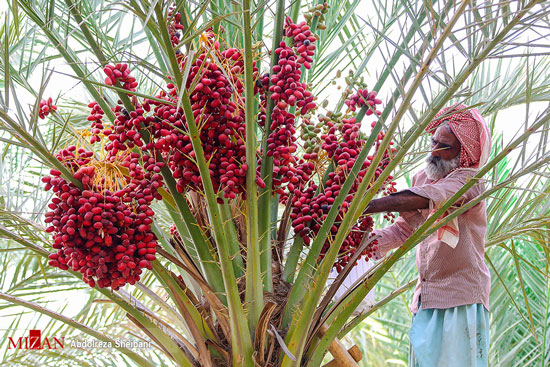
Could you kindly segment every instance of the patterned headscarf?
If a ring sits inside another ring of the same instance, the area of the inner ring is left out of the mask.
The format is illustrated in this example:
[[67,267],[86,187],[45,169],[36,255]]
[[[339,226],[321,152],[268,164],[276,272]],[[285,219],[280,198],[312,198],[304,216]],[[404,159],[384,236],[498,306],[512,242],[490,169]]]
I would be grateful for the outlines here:
[[444,108],[437,114],[432,122],[427,126],[426,131],[434,135],[436,128],[443,122],[447,121],[450,128],[461,144],[459,168],[478,168],[482,166],[487,162],[491,148],[491,140],[488,127],[478,110],[470,108],[463,104],[457,104]]

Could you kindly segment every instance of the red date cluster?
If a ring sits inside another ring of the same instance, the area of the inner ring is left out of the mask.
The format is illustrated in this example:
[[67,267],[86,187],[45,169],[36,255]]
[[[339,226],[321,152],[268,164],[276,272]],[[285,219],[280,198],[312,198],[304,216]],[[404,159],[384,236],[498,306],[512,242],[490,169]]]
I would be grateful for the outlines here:
[[260,84],[265,85],[269,81],[270,98],[274,101],[275,105],[271,117],[270,133],[267,140],[267,156],[273,156],[274,174],[274,189],[281,193],[281,185],[289,182],[295,184],[290,179],[299,174],[297,169],[298,161],[294,156],[297,148],[296,141],[295,115],[292,109],[297,108],[300,114],[304,115],[316,107],[312,93],[308,89],[307,84],[300,81],[302,65],[310,67],[308,60],[312,61],[311,57],[315,48],[314,44],[315,38],[312,34],[307,24],[303,23],[296,25],[287,17],[285,29],[285,34],[294,39],[294,49],[288,46],[284,40],[275,51],[278,56],[278,63],[273,68],[273,73],[268,80],[265,76]]
[[291,18],[287,17],[286,22],[285,35],[293,40],[295,52],[298,56],[297,62],[303,65],[306,69],[310,69],[313,61],[312,57],[316,49],[315,45],[316,39],[315,35],[310,31],[310,26],[304,21],[295,25],[292,21]]
[[177,46],[179,44],[181,36],[181,32],[184,28],[181,22],[181,12],[175,12],[175,6],[170,6],[168,13],[168,30],[170,37],[171,42],[173,46]]
[[93,287],[97,284],[100,288],[110,287],[115,290],[128,283],[133,284],[139,280],[143,268],[151,269],[155,258],[157,239],[151,229],[153,211],[149,205],[155,196],[155,190],[137,179],[129,180],[124,188],[114,191],[104,188],[107,184],[105,177],[97,177],[97,167],[92,165],[93,153],[72,146],[59,152],[57,158],[73,173],[73,177],[82,184],[82,189],[61,177],[61,172],[55,169],[50,171],[51,176],[47,176],[42,179],[48,190],[52,189],[55,195],[48,207],[52,210],[46,214],[45,222],[50,224],[46,231],[53,234],[53,248],[58,251],[49,255],[49,265],[65,270],[79,271],[83,276],[83,281]]
[[[147,207],[152,203],[154,199],[161,200],[162,196],[157,190],[163,186],[163,179],[161,173],[161,169],[166,165],[148,154],[140,154],[132,151],[130,154],[126,154],[119,166],[128,168],[127,184],[124,189],[126,196],[136,201],[136,203],[142,207],[138,207],[139,210],[147,211]],[[109,159],[116,162],[118,157],[112,155]]]
[[91,110],[89,115],[87,118],[91,125],[91,129],[92,135],[90,139],[90,143],[93,144],[101,140],[99,134],[103,131],[104,127],[102,119],[103,119],[104,111],[102,110],[97,102],[93,101],[88,106]]
[[[246,160],[244,107],[242,97],[244,89],[239,77],[244,71],[243,58],[240,49],[228,48],[218,53],[218,57],[225,70],[221,69],[216,62],[207,56],[206,50],[198,56],[196,60],[183,59],[183,63],[192,62],[186,87],[192,91],[190,95],[191,106],[195,120],[200,129],[200,138],[215,190],[222,190],[225,198],[233,199],[239,194],[245,195],[247,165]],[[156,101],[149,101],[153,107],[153,120],[147,123],[152,129],[155,149],[163,154],[177,181],[177,188],[181,193],[187,188],[198,190],[202,189],[202,183],[187,125],[183,109]],[[177,103],[177,92],[173,84],[168,84],[169,91],[161,93],[157,98]],[[263,186],[261,179],[257,179],[258,185]]]
[[296,105],[297,101],[304,101],[306,91],[311,95],[306,86],[300,82],[300,66],[296,61],[296,57],[292,49],[286,45],[284,40],[276,50],[279,57],[278,65],[273,66],[273,74],[270,79],[271,83],[269,90],[271,93],[270,97],[275,103],[271,119],[270,134],[268,138],[268,149],[267,154],[277,159],[289,160],[291,154],[295,152],[296,148],[295,125],[295,115],[289,111],[289,108]]
[[124,107],[117,105],[113,110],[116,116],[112,129],[106,129],[102,132],[109,140],[105,147],[112,155],[116,155],[120,151],[125,151],[134,147],[151,149],[154,143],[145,140],[142,132],[143,127],[147,126],[154,121],[154,117],[146,114],[152,109],[146,100],[143,104],[136,103],[134,111],[128,112]]
[[[392,147],[384,151],[381,161],[378,168],[376,172],[377,175],[388,165],[392,158],[394,153],[397,151]],[[389,175],[382,189],[382,195],[386,196],[396,192],[398,191],[395,187],[396,184],[393,180],[393,176]],[[376,147],[375,151],[379,151],[380,144],[386,135],[384,132],[380,131],[376,139],[375,147]],[[384,218],[392,221],[396,217],[391,213],[385,213]],[[373,156],[368,156],[368,160],[372,162]],[[390,146],[394,145],[394,142],[390,140],[389,144]],[[376,122],[373,122],[371,126],[374,128]]]
[[[244,64],[241,50],[234,48],[227,48],[220,52],[220,43],[210,31],[201,37],[203,44],[196,59],[191,60],[184,57],[180,58],[181,68],[185,68],[186,63],[191,63],[186,87],[190,92],[191,107],[196,123],[200,129],[200,138],[215,189],[223,192],[224,197],[232,199],[240,194],[245,195],[245,186],[247,167],[246,160],[244,108],[243,94],[244,90],[241,80],[244,72]],[[88,119],[92,124],[92,143],[100,140],[99,134],[103,133],[109,140],[105,147],[111,156],[116,156],[118,152],[137,147],[149,152],[152,157],[164,159],[176,179],[177,189],[180,193],[187,189],[202,190],[202,183],[183,108],[176,108],[178,101],[177,88],[172,84],[168,84],[167,91],[163,91],[155,97],[167,102],[147,100],[140,102],[134,97],[135,110],[129,112],[119,104],[113,110],[116,116],[113,126],[105,128],[102,122],[103,113],[95,101],[89,105],[92,110]],[[121,64],[124,75],[129,76],[129,69]],[[265,185],[259,177],[256,183],[261,187]],[[257,75],[257,69],[254,62],[253,69]],[[215,53],[215,60],[209,53]],[[175,14],[174,21],[179,19]]]
[[57,110],[57,106],[53,104],[52,98],[51,97],[46,100],[42,100],[40,103],[39,109],[38,111],[38,115],[40,119],[45,119],[46,115],[47,117],[51,111],[55,111]]
[[[108,153],[102,162],[95,161],[92,153],[72,147],[62,150],[57,157],[71,171],[82,187],[62,178],[59,171],[52,170],[51,175],[43,178],[48,190],[53,189],[55,196],[49,206],[52,211],[46,214],[46,222],[50,224],[48,232],[54,232],[54,248],[58,251],[50,256],[50,264],[65,270],[71,269],[82,273],[84,281],[92,286],[119,288],[128,283],[132,284],[139,280],[143,268],[150,268],[155,256],[156,238],[151,230],[153,212],[150,206],[153,200],[162,198],[157,190],[163,185],[161,171],[165,169],[164,161],[176,180],[178,192],[202,189],[202,183],[189,133],[188,125],[182,108],[178,108],[178,89],[172,84],[168,84],[167,91],[163,91],[156,97],[166,102],[132,99],[133,110],[127,111],[120,100],[112,110],[116,117],[112,126],[103,123],[104,113],[95,100],[89,104],[90,112],[88,119],[92,129],[91,144],[108,139],[103,149]],[[224,48],[210,33],[203,37],[199,55],[194,59],[178,58],[183,71],[187,63],[191,63],[186,87],[190,94],[192,112],[200,131],[200,138],[215,189],[223,192],[224,197],[232,199],[239,195],[245,196],[246,161],[244,107],[242,82],[244,69],[242,51],[235,48]],[[138,84],[125,63],[103,68],[107,76],[105,83],[111,85],[119,83],[127,90],[135,90]],[[104,170],[112,165],[120,174],[115,180],[109,179]],[[175,31],[181,30],[177,13],[173,18]],[[261,188],[266,184],[258,177],[256,181]],[[255,92],[265,92],[261,86],[256,85]],[[173,33],[173,42],[179,37]]]
[[105,79],[105,84],[110,85],[108,86],[115,85],[118,81],[124,89],[131,91],[135,91],[138,83],[134,77],[130,76],[130,70],[127,64],[123,63],[119,63],[115,65],[106,65],[103,70],[107,76]]
[[[290,216],[295,233],[303,238],[305,244],[309,245],[316,236],[320,228],[340,191],[364,145],[364,141],[360,137],[360,124],[356,122],[355,117],[338,122],[327,120],[328,133],[321,136],[323,149],[333,161],[335,169],[328,174],[328,179],[320,188],[311,181],[307,187],[300,190],[295,190],[291,200],[292,212]],[[343,241],[337,260],[334,266],[340,272],[357,250],[365,233],[370,233],[373,229],[373,222],[371,217],[367,215],[360,218],[358,222],[352,227],[350,235]],[[363,163],[358,175],[344,201],[331,228],[329,237],[334,237],[338,231],[342,220],[358,188],[361,181],[370,165],[372,157]],[[363,251],[362,255],[370,257],[375,249],[375,243]],[[324,257],[330,246],[328,238],[321,251],[320,260]],[[385,161],[376,169],[375,177],[378,177],[387,161]],[[377,137],[376,148],[383,137],[383,133]],[[386,186],[394,188],[389,179]]]
[[376,105],[382,104],[382,100],[376,98],[378,92],[374,91],[369,92],[367,89],[359,89],[357,93],[345,100],[345,103],[352,112],[356,111],[357,107],[360,108],[367,104],[371,107],[365,112],[367,116],[374,114],[381,115],[381,111],[377,110]]
[[274,167],[274,176],[276,176],[273,181],[275,187],[280,187],[284,181],[287,183],[286,190],[278,189],[277,193],[280,195],[279,200],[280,203],[287,204],[289,194],[299,195],[307,186],[310,181],[315,169],[315,165],[314,161],[317,157],[315,153],[311,154],[305,154],[303,158],[294,163],[298,159],[293,156],[292,159],[293,165],[290,167]]

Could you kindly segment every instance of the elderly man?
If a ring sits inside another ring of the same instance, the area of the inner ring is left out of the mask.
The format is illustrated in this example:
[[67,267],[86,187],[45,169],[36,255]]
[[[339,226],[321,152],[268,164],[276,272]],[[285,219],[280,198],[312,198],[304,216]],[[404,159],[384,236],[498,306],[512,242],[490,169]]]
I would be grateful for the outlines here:
[[[409,365],[413,367],[453,367],[488,366],[490,274],[484,260],[484,239],[487,223],[485,202],[481,201],[427,238],[417,246],[416,260],[419,276],[410,310],[415,314],[410,331],[411,344]],[[488,128],[478,111],[462,105],[454,105],[441,111],[426,130],[432,134],[432,149],[426,160],[426,167],[415,175],[410,188],[380,199],[373,200],[366,209],[366,213],[399,212],[400,215],[393,225],[374,232],[379,236],[377,259],[383,257],[389,250],[399,247],[430,215],[474,176],[480,167],[487,162],[491,144]],[[480,182],[471,188],[454,204],[452,210],[480,195],[484,189]]]

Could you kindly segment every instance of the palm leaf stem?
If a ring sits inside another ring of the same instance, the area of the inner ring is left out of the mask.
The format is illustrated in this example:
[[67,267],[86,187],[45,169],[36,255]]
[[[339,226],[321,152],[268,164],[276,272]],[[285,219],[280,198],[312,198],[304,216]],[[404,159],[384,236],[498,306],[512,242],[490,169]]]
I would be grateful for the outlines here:
[[[282,325],[287,326],[291,320],[294,307],[300,303],[307,291],[306,282],[309,282],[311,274],[317,267],[317,262],[323,246],[329,234],[329,232],[339,212],[341,206],[355,181],[376,137],[381,126],[380,122],[364,145],[339,193],[331,207],[312,244],[296,278],[288,298],[289,300],[285,308]],[[362,107],[357,116],[357,120],[360,122],[365,114],[367,107]],[[292,270],[287,263],[286,269]],[[299,245],[296,250],[298,253]]]
[[[193,335],[196,340],[198,335],[193,334],[193,328],[199,330],[201,338],[208,338],[215,340],[216,338],[214,333],[202,317],[194,304],[176,282],[159,261],[155,261],[153,264],[153,271],[161,283],[170,294],[171,292],[171,297],[175,302],[180,312],[184,318]],[[200,344],[198,340],[196,344]]]
[[210,251],[210,247],[206,239],[190,209],[185,197],[177,192],[176,183],[170,170],[166,165],[160,171],[169,190],[173,195],[176,206],[179,213],[179,218],[175,218],[174,223],[182,237],[187,231],[191,237],[194,247],[198,256],[206,278],[214,290],[220,297],[221,300],[225,303],[224,287],[220,269]]
[[211,367],[212,363],[210,354],[206,345],[206,338],[213,340],[217,339],[212,331],[195,306],[174,279],[157,260],[153,264],[154,271],[158,278],[171,296],[186,322],[186,325],[194,339],[199,353],[199,362],[206,367]]
[[[301,0],[294,0],[292,3],[290,11],[290,17],[295,24],[298,20],[298,16],[301,8]],[[277,10],[276,14],[279,15],[279,10]]]
[[231,326],[231,335],[233,350],[233,359],[234,365],[239,366],[243,363],[247,366],[252,362],[252,342],[243,308],[240,299],[232,263],[232,259],[228,242],[224,229],[212,182],[202,146],[197,126],[194,119],[188,92],[184,91],[182,97],[182,104],[189,129],[191,139],[203,185],[215,235],[216,242],[229,309]]
[[[247,167],[246,180],[246,204],[247,250],[245,299],[247,303],[247,316],[250,330],[254,330],[263,308],[263,293],[262,272],[270,268],[271,264],[266,264],[267,268],[261,269],[260,252],[258,237],[258,203],[256,177],[256,159],[257,143],[255,125],[256,127],[256,116],[254,112],[254,83],[252,49],[252,34],[250,0],[243,0],[243,14],[244,52],[245,90],[246,156]],[[271,285],[271,278],[267,281]]]
[[[260,170],[260,177],[264,180],[265,188],[261,189],[258,201],[258,210],[259,214],[258,221],[258,232],[260,236],[260,258],[262,271],[265,271],[264,284],[265,291],[272,291],[271,258],[271,234],[270,236],[272,211],[276,210],[272,204],[273,194],[272,190],[273,186],[273,157],[267,155],[268,149],[267,140],[271,132],[271,125],[274,102],[270,97],[271,93],[266,92],[266,97],[267,101],[266,108],[266,118],[261,142],[262,154],[262,158]],[[275,51],[282,39],[282,35],[284,18],[284,12],[285,0],[277,0],[276,17],[274,23],[274,32],[270,65],[270,71],[278,62],[279,56]],[[269,88],[270,83],[264,87]]]
[[26,248],[31,250],[36,253],[42,256],[47,258],[50,252],[41,246],[40,246],[25,239],[1,225],[0,226],[0,237],[9,239],[14,241],[22,245]]
[[185,87],[181,72],[180,66],[176,57],[176,54],[172,45],[167,26],[165,18],[162,10],[160,2],[157,2],[155,6],[155,12],[158,26],[160,30],[161,44],[164,50],[164,53],[168,58],[175,84],[180,90],[180,91],[185,89]]
[[[264,40],[264,31],[265,15],[265,11],[258,11],[256,15],[255,20],[255,31],[253,39],[258,40]],[[256,66],[258,69],[259,73],[261,73],[262,59],[257,58],[256,62]],[[257,113],[258,102],[255,98],[255,110]],[[262,7],[258,4],[255,5],[257,11]],[[265,6],[268,4],[261,4]]]
[[291,283],[293,281],[293,277],[297,269],[299,259],[303,248],[304,242],[302,237],[296,234],[292,245],[291,246],[286,259],[284,270],[282,278],[285,282]]
[[341,339],[345,336],[357,326],[364,320],[375,312],[398,296],[402,294],[412,288],[416,283],[418,279],[413,279],[400,287],[394,290],[388,295],[382,299],[372,306],[369,310],[364,313],[353,319],[347,324],[344,326],[338,335],[338,338]]
[[[197,252],[195,244],[190,238],[190,234],[182,220],[180,215],[176,207],[175,203],[172,205],[165,201],[165,207],[168,214],[173,221],[185,249],[190,255],[193,260],[195,264],[200,264],[201,260]],[[165,237],[165,234],[159,226],[155,225],[154,229],[158,239]],[[168,247],[163,245],[164,249],[174,255],[173,242],[172,242],[169,249]],[[177,241],[177,238],[172,237],[172,241]]]
[[224,225],[224,229],[226,234],[229,238],[228,242],[230,247],[230,252],[235,273],[237,278],[240,278],[244,273],[245,268],[243,259],[241,254],[240,245],[233,219],[231,208],[226,199],[225,199],[221,209],[222,218]]
[[[284,272],[282,278],[285,282],[292,283],[294,275],[298,267],[299,256],[303,248],[304,243],[301,236],[295,235],[295,237],[288,254],[285,264],[284,268]],[[328,174],[334,171],[334,163],[331,159],[323,176],[320,180],[320,184],[315,192],[315,196],[317,196],[323,188],[325,184],[329,177]],[[357,121],[361,122],[365,114],[366,110],[360,110],[357,116]],[[376,132],[372,132],[378,134],[382,126],[378,126]]]

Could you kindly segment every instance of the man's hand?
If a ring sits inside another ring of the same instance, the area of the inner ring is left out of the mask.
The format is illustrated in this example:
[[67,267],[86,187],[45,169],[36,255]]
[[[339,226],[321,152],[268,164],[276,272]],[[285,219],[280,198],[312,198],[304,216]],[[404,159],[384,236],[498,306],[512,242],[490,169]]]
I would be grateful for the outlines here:
[[425,198],[407,190],[404,190],[379,199],[372,200],[368,205],[364,213],[369,214],[384,212],[402,212],[429,208],[429,199]]

